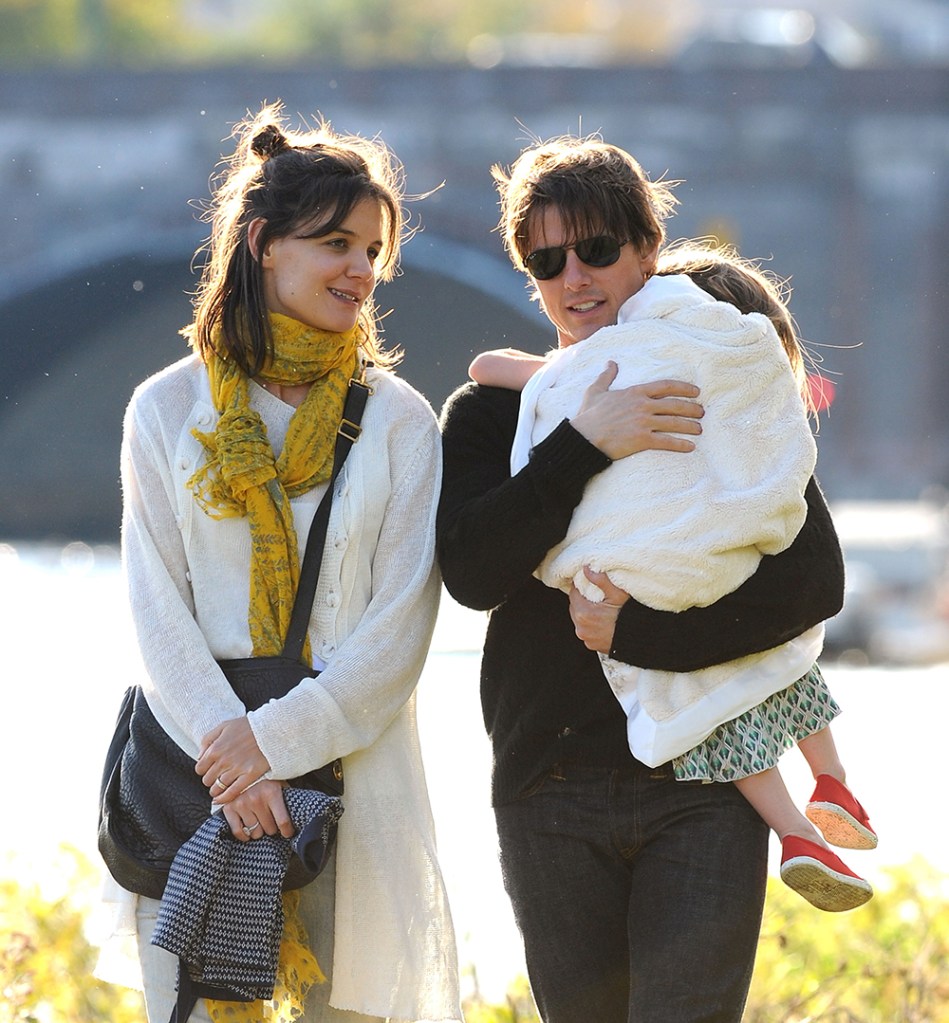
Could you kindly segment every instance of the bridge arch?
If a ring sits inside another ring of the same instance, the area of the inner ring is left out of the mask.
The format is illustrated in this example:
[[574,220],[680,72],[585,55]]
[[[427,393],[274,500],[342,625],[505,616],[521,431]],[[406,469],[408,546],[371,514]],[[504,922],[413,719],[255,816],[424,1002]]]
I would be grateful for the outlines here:
[[[0,538],[116,540],[120,513],[118,458],[122,414],[133,387],[142,379],[188,352],[178,332],[190,317],[189,291],[196,285],[190,258],[200,239],[181,231],[71,267],[65,261],[58,275],[50,268],[46,280],[7,296],[0,308],[6,338],[0,410],[0,476],[5,494],[0,509]],[[464,381],[472,354],[487,347],[515,346],[542,352],[552,336],[544,318],[529,300],[522,278],[503,259],[424,232],[405,245],[401,275],[377,292],[381,310],[393,309],[384,321],[386,341],[406,352],[398,372],[427,396],[437,410],[453,388]]]

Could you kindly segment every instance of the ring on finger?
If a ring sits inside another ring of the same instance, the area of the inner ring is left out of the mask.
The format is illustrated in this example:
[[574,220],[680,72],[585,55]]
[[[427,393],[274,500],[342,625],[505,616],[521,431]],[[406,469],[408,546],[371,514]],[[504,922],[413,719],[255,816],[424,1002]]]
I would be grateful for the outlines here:
[[222,790],[227,788],[227,786],[222,780],[219,775],[215,780],[212,787],[216,786],[222,789]]
[[257,820],[253,826],[242,825],[243,832],[249,837],[255,832],[257,828],[261,827],[260,822]]

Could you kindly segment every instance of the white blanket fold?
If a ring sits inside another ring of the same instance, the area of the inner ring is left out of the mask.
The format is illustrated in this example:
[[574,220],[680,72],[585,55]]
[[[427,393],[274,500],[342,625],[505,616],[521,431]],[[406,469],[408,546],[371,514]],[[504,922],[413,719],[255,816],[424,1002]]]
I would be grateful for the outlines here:
[[577,415],[584,392],[612,359],[620,369],[612,389],[663,379],[675,379],[697,384],[705,411],[701,437],[692,453],[647,450],[618,461],[590,481],[565,539],[551,550],[536,572],[547,585],[567,590],[573,582],[592,600],[603,595],[584,578],[583,565],[608,573],[615,584],[652,608],[674,611],[711,604],[753,575],[762,554],[776,554],[790,545],[806,518],[804,491],[816,465],[816,447],[789,362],[770,320],[757,314],[743,315],[732,305],[715,301],[686,277],[654,277],[622,307],[620,323],[556,353],[525,388],[511,460],[515,473],[525,464],[530,450],[563,419]]
[[[762,556],[780,553],[790,545],[806,519],[805,489],[816,465],[816,447],[789,360],[770,319],[716,301],[685,276],[654,277],[620,309],[619,323],[552,355],[524,389],[511,459],[512,473],[524,467],[532,449],[564,419],[576,416],[586,390],[612,359],[619,366],[613,389],[669,378],[697,384],[705,414],[693,453],[647,450],[617,461],[589,482],[563,541],[551,549],[535,573],[546,585],[568,591],[574,583],[590,600],[601,601],[604,593],[585,578],[583,566],[607,573],[613,583],[649,607],[674,612],[711,604],[740,586],[755,572]],[[637,758],[652,766],[688,751],[718,726],[791,684],[808,670],[822,647],[823,627],[815,628],[784,647],[689,674],[640,669],[604,658],[607,677],[628,714],[630,746]]]

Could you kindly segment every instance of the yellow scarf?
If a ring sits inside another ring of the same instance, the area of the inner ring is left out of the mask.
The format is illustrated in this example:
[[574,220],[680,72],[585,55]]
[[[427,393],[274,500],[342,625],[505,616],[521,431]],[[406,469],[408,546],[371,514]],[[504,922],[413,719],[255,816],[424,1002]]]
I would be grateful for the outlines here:
[[[206,461],[187,482],[200,506],[213,518],[247,516],[251,537],[250,595],[248,621],[255,657],[281,653],[299,580],[300,562],[290,499],[330,479],[335,442],[349,383],[358,366],[358,329],[342,335],[316,330],[284,315],[271,313],[270,320],[274,346],[273,358],[260,374],[262,379],[283,385],[311,384],[309,392],[291,417],[282,453],[275,458],[261,416],[250,407],[248,377],[234,362],[214,354],[207,363],[212,399],[220,417],[214,432],[192,431],[207,451]],[[206,1000],[211,1020],[286,1023],[301,1018],[305,993],[311,985],[326,980],[310,950],[298,911],[299,893],[286,893],[283,898],[285,921],[273,1001],[246,1003]],[[213,340],[216,353],[223,349],[218,337]],[[303,654],[309,664],[310,653],[308,641]]]
[[254,656],[278,655],[283,649],[299,576],[299,555],[290,500],[330,478],[336,433],[342,414],[348,383],[358,368],[358,329],[341,335],[316,330],[281,314],[270,314],[275,356],[259,375],[265,380],[284,385],[311,383],[310,390],[291,418],[282,452],[275,458],[262,419],[250,406],[248,377],[234,362],[213,354],[207,365],[213,401],[221,417],[214,432],[192,431],[206,448],[207,460],[186,483],[205,512],[215,518],[247,516],[251,538],[250,595],[248,621]]

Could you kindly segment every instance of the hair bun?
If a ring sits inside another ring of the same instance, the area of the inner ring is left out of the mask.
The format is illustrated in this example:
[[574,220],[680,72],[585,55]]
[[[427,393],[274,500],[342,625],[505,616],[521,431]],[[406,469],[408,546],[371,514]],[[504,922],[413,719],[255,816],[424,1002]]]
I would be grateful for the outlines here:
[[266,125],[252,139],[250,145],[251,151],[263,160],[269,159],[291,148],[290,144],[280,128],[275,125]]

